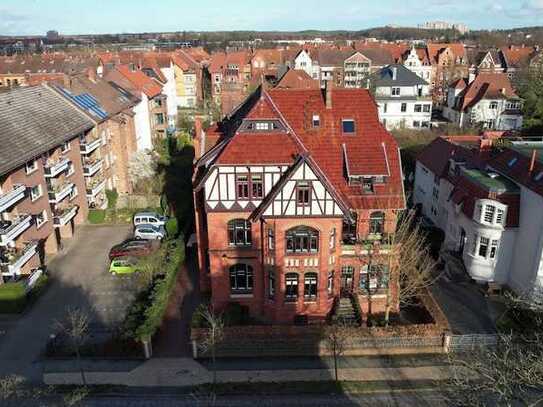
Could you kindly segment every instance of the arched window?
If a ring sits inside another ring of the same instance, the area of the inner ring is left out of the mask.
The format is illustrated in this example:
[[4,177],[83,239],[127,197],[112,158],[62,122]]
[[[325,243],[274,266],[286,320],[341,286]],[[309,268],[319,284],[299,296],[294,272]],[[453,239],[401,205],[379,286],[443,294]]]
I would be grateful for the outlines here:
[[312,272],[310,273],[306,273],[304,276],[304,296],[306,300],[315,300],[317,297],[318,276],[317,273]]
[[228,222],[228,232],[229,244],[235,246],[251,246],[251,226],[250,222],[244,219],[235,219]]
[[230,275],[230,280],[231,292],[236,293],[251,293],[253,289],[253,270],[251,266],[246,264],[237,264],[230,267],[229,271]]
[[298,274],[294,273],[287,273],[285,276],[285,300],[288,301],[293,301],[297,300],[298,296]]
[[373,212],[370,214],[369,227],[369,233],[372,234],[382,234],[384,231],[384,213],[382,212]]
[[314,253],[318,252],[319,246],[319,232],[315,229],[304,226],[300,226],[291,229],[286,232],[286,253]]

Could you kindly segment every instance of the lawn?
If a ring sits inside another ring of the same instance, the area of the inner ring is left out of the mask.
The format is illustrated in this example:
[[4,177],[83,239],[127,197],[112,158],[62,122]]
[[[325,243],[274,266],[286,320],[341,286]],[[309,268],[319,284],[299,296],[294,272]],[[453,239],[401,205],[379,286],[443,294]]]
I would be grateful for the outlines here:
[[28,292],[26,291],[24,282],[8,283],[0,285],[0,314],[16,314],[22,312],[38,298],[45,288],[48,282],[48,278],[46,275],[42,275],[36,282],[33,288]]

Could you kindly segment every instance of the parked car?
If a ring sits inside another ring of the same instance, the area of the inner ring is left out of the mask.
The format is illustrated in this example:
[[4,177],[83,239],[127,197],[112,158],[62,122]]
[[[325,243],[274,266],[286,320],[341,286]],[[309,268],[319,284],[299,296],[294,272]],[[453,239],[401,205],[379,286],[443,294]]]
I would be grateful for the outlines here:
[[136,272],[137,259],[133,257],[119,257],[121,258],[116,258],[112,260],[110,265],[109,272],[114,275],[125,274],[131,274]]
[[110,249],[109,256],[109,260],[120,257],[124,257],[128,256],[137,257],[145,256],[151,254],[157,247],[157,245],[153,244],[153,241],[136,239],[128,239],[121,243],[114,246]]
[[133,221],[135,226],[143,224],[149,224],[155,226],[164,226],[169,219],[165,216],[160,215],[155,212],[139,212],[134,215]]
[[161,240],[165,237],[166,233],[164,226],[156,226],[149,224],[141,224],[135,227],[134,235],[135,239],[150,240]]

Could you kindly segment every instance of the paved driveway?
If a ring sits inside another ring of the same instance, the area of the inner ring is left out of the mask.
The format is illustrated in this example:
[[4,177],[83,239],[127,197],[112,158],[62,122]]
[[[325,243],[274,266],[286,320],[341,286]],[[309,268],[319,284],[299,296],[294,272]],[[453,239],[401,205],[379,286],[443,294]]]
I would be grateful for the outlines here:
[[94,328],[99,330],[106,329],[124,317],[124,311],[133,297],[134,279],[129,277],[116,279],[107,273],[107,254],[111,246],[124,240],[130,234],[131,226],[82,226],[78,230],[66,253],[59,255],[48,264],[51,283],[44,295],[35,303],[31,310],[15,321],[9,320],[0,323],[0,377],[8,374],[17,373],[35,381],[41,381],[41,369],[36,361],[41,353],[50,334],[55,320],[62,320],[68,307],[80,307],[88,312]]

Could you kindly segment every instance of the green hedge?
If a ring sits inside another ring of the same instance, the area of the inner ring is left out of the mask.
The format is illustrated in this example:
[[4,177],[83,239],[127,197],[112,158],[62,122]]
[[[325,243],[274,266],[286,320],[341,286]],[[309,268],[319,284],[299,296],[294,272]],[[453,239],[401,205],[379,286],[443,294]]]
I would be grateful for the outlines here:
[[94,224],[99,224],[104,223],[105,218],[106,214],[106,211],[104,210],[90,209],[88,215],[88,219],[89,223]]
[[161,268],[161,274],[155,277],[149,287],[143,292],[138,297],[131,307],[124,324],[125,335],[141,341],[151,338],[156,332],[161,325],[170,297],[175,287],[179,271],[185,259],[184,242],[182,235],[179,239],[169,240],[163,243],[166,247],[159,252],[162,260]]
[[0,314],[15,314],[23,312],[27,306],[34,302],[44,290],[48,282],[48,278],[46,275],[42,275],[36,282],[32,290],[27,293],[25,290],[25,286],[24,282],[8,283],[0,285]]
[[116,206],[118,198],[118,192],[114,189],[112,190],[106,190],[106,195],[108,203],[107,207],[109,208],[107,209],[114,209]]

